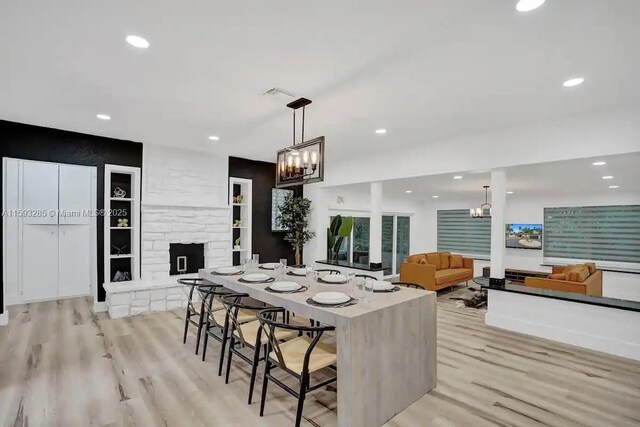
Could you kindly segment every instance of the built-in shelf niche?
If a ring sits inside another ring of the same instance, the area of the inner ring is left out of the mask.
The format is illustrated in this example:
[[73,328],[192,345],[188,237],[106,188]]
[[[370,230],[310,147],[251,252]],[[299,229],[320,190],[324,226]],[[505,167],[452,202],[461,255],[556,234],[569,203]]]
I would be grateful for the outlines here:
[[[129,274],[130,280],[138,280],[140,276],[140,196],[141,192],[140,185],[140,168],[115,165],[105,165],[105,192],[104,196],[105,216],[104,238],[105,252],[104,264],[105,278],[105,283],[112,282],[118,271]],[[118,226],[118,219],[127,219],[127,226]]]
[[[232,206],[232,237],[231,244],[233,265],[242,265],[244,258],[251,258],[252,220],[252,179],[229,177],[229,205]],[[240,195],[242,195],[242,201],[238,202],[234,201]],[[236,248],[235,241],[240,238],[240,245]],[[233,226],[237,220],[240,220],[240,226]]]

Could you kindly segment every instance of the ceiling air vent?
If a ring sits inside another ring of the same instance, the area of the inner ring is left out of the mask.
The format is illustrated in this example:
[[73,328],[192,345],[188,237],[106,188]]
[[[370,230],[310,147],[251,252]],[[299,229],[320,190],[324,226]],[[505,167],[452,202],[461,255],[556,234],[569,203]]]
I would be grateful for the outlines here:
[[290,101],[294,98],[295,98],[295,94],[292,93],[283,89],[275,87],[266,91],[263,95],[274,98],[283,100]]

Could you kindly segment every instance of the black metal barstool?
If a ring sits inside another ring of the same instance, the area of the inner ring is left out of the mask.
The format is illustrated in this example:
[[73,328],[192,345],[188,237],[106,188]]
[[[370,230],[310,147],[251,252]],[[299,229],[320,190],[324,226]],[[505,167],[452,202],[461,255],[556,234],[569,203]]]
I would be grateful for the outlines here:
[[[300,427],[304,402],[307,393],[323,387],[335,381],[337,377],[330,378],[310,386],[310,374],[326,368],[334,369],[337,362],[337,355],[335,347],[320,341],[324,332],[336,330],[331,326],[307,326],[279,323],[276,316],[285,310],[281,308],[269,308],[259,312],[257,317],[267,337],[267,352],[261,397],[260,416],[263,416],[267,390],[268,382],[271,381],[298,399],[295,427]],[[291,388],[273,376],[270,371],[275,367],[279,368],[295,377],[300,381],[300,386],[298,391]],[[312,333],[314,337],[303,335],[282,343],[277,339],[276,329],[292,330],[299,334]]]
[[336,274],[340,274],[342,273],[338,270],[334,269],[316,269],[315,272],[322,273]]
[[409,288],[417,289],[422,290],[426,290],[425,288],[418,284],[407,282],[392,282],[393,285],[403,286]]
[[[227,353],[225,383],[229,382],[230,369],[233,355],[234,354],[252,366],[248,400],[251,405],[256,375],[259,362],[265,358],[267,354],[267,345],[268,339],[266,334],[263,334],[263,328],[261,324],[257,319],[246,323],[242,323],[238,321],[239,314],[243,311],[256,312],[268,308],[263,305],[258,305],[254,299],[250,298],[248,294],[232,294],[221,297],[221,300],[228,312],[229,320],[229,344]],[[283,341],[297,337],[297,332],[289,330],[276,329],[275,334],[277,341]],[[240,351],[240,348],[236,348],[236,342],[253,350],[253,357],[251,358]],[[264,352],[262,359],[260,355],[261,348]]]
[[354,277],[358,278],[371,279],[376,281],[379,280],[378,278],[370,275],[362,274],[355,274]]
[[[217,287],[219,285],[209,284],[205,284],[202,278],[183,278],[176,281],[188,289],[187,296],[187,305],[185,317],[183,340],[183,344],[186,343],[189,325],[193,325],[197,327],[197,337],[195,354],[198,354],[199,346],[201,337],[201,333],[204,321],[204,301],[202,301],[199,310],[195,305],[193,298],[195,289],[206,288],[208,289]],[[190,318],[198,314],[199,317],[197,322]]]

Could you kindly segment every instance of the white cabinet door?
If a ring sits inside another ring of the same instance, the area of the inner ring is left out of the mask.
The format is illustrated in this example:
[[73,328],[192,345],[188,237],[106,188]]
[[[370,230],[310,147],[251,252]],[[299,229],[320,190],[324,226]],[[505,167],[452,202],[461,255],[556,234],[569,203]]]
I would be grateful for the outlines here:
[[58,165],[50,163],[26,161],[22,161],[22,194],[23,224],[58,224],[57,209],[58,211]]
[[88,225],[59,225],[59,256],[58,266],[59,274],[58,282],[59,280],[58,292],[60,297],[87,295],[91,293],[91,260],[92,252],[90,235],[92,226]]
[[59,224],[90,224],[90,217],[88,212],[91,207],[92,178],[91,176],[92,168],[83,166],[63,165],[59,165],[59,207],[60,213],[59,220]]
[[58,225],[46,225],[24,224],[22,234],[22,298],[24,302],[55,298],[58,296]]

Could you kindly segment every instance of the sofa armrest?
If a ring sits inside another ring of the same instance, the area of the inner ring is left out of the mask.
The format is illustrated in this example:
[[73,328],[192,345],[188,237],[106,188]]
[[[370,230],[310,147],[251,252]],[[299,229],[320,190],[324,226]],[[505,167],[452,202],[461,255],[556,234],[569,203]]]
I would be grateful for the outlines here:
[[602,270],[596,270],[593,274],[588,277],[583,283],[586,287],[586,295],[602,296],[602,290],[603,274]]
[[436,269],[435,266],[428,264],[423,264],[403,262],[400,267],[400,281],[418,284],[427,289],[435,287],[435,273]]
[[472,273],[472,278],[473,276],[474,264],[474,260],[471,258],[463,258],[463,268],[467,269],[471,269]]

